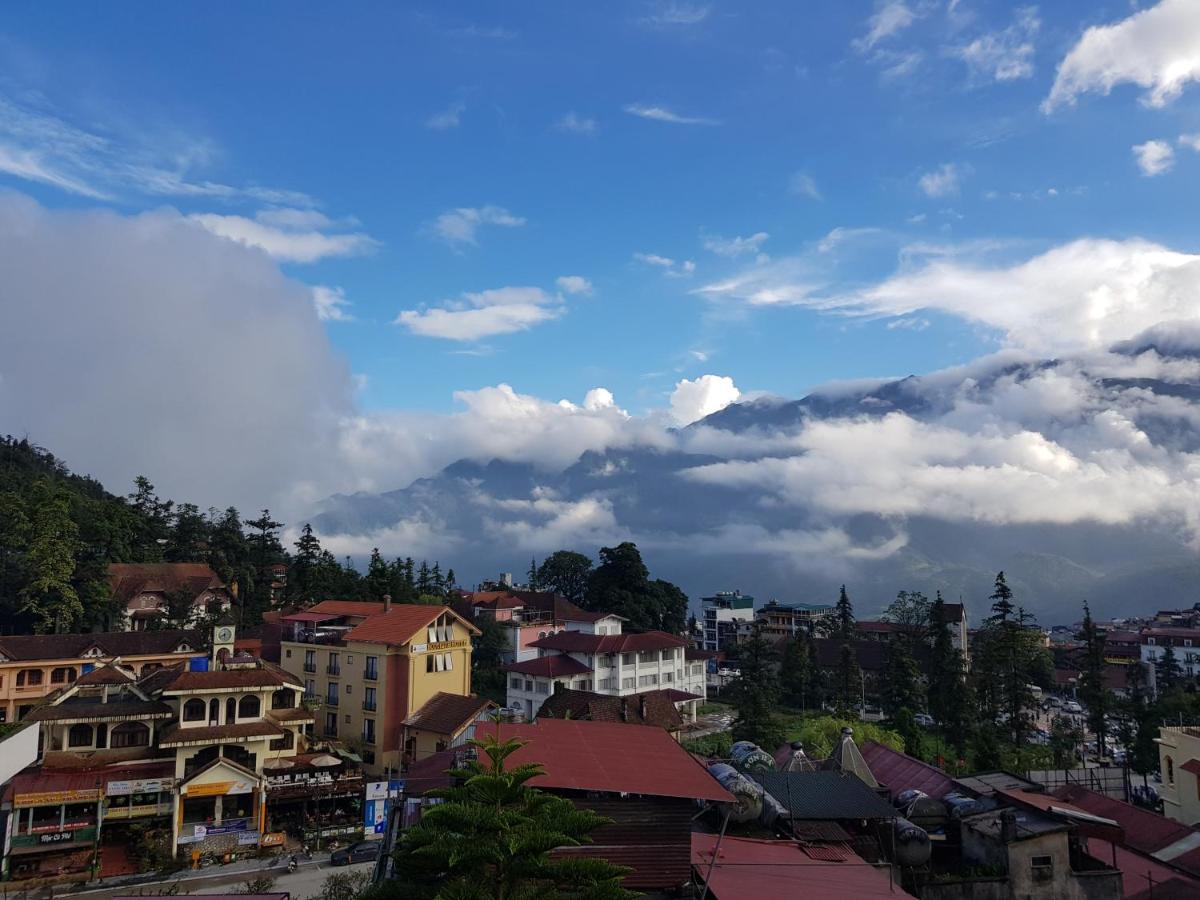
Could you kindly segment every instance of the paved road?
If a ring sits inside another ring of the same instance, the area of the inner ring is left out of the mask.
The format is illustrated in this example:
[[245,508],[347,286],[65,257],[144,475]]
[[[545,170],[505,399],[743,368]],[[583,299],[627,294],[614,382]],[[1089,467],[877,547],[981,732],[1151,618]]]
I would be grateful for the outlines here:
[[[93,888],[68,894],[62,892],[57,895],[61,897],[78,897],[87,900],[108,900],[112,897],[134,894],[151,894],[156,889],[168,887],[178,880],[180,884],[179,894],[224,893],[239,887],[249,879],[263,875],[276,878],[273,890],[289,892],[293,900],[305,900],[318,895],[326,877],[336,872],[372,872],[374,861],[338,867],[329,865],[327,855],[322,859],[301,862],[296,873],[288,873],[285,866],[265,864],[257,869],[242,869],[221,871],[221,867],[212,867],[196,872],[187,872],[160,882]],[[24,895],[9,891],[7,896],[19,900]],[[49,897],[44,889],[36,897]]]

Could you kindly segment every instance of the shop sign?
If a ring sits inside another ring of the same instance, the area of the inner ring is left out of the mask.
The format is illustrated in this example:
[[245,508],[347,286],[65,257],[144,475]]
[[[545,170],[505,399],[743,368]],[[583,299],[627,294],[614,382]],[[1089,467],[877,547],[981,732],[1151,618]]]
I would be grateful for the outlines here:
[[432,652],[436,652],[462,648],[468,645],[468,640],[451,640],[447,641],[439,642],[428,645],[428,649]]
[[244,832],[248,830],[248,820],[244,819],[240,819],[233,822],[225,823],[218,825],[203,826],[206,830],[206,835],[208,836],[240,832]]
[[22,794],[15,795],[13,803],[14,808],[23,808],[79,802],[93,802],[98,800],[100,796],[100,791],[96,789],[87,789],[85,790],[69,790]]
[[149,793],[168,792],[172,791],[174,784],[174,779],[170,778],[118,781],[108,782],[106,789],[106,796],[124,796],[141,793]]
[[232,781],[198,784],[190,784],[185,787],[184,792],[189,798],[208,796],[240,794],[251,793],[255,786],[247,780]]
[[428,645],[426,644],[410,644],[410,652],[415,653],[422,653],[426,652]]
[[384,781],[372,782],[366,785],[365,799],[369,801],[386,799],[388,795],[388,782]]
[[245,832],[238,835],[238,844],[244,846],[249,845],[251,846],[260,844],[260,832],[256,831],[249,832]]
[[286,839],[285,833],[281,832],[271,832],[262,835],[260,845],[266,847],[283,846]]
[[38,836],[38,843],[41,845],[48,845],[71,842],[75,835],[75,831],[56,831],[51,833],[43,833]]

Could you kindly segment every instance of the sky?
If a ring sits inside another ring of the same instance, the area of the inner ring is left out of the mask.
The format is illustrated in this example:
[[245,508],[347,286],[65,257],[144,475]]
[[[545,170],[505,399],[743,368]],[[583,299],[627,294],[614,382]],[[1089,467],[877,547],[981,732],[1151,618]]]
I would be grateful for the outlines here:
[[235,8],[186,3],[15,7],[0,26],[0,430],[29,434],[83,469],[123,482],[142,470],[201,503],[276,504],[295,511],[335,491],[396,489],[461,455],[484,455],[499,432],[521,432],[516,453],[544,453],[546,417],[568,412],[576,438],[589,418],[618,415],[667,427],[686,425],[738,398],[801,395],[824,383],[931,372],[1009,349],[1045,356],[1102,348],[1161,322],[1195,318],[1200,237],[1200,6],[1191,0],[1072,2],[1022,6],[976,0],[908,0],[733,3],[641,0],[624,3],[360,3],[323,7],[267,2]]

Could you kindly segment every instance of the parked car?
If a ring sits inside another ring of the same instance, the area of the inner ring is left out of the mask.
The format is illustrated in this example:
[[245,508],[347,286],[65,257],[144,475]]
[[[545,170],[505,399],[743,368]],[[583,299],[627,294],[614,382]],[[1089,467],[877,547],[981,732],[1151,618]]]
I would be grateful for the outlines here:
[[936,723],[933,717],[926,713],[920,713],[914,716],[914,718],[917,724],[923,727],[928,728],[933,727]]
[[1072,700],[1073,701],[1068,701],[1064,704],[1063,708],[1066,712],[1078,715],[1083,713],[1083,709],[1079,703]]
[[381,841],[361,841],[337,850],[331,854],[330,863],[336,866],[377,860],[381,844]]

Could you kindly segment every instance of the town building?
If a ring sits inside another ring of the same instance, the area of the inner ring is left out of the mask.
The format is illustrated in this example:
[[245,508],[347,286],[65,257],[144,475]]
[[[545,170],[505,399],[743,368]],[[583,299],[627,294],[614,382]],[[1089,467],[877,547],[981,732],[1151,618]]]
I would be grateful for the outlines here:
[[193,658],[204,658],[200,633],[188,630],[39,635],[0,635],[0,724],[20,721],[49,695],[70,686],[81,676],[102,665],[115,663],[139,676],[158,668],[175,665]]
[[1200,728],[1185,726],[1164,726],[1159,729],[1158,743],[1162,782],[1158,789],[1163,803],[1163,814],[1169,818],[1187,825],[1200,825]]
[[397,771],[418,757],[418,739],[424,732],[421,728],[405,737],[405,723],[441,693],[465,697],[471,694],[471,636],[479,630],[455,611],[445,606],[325,600],[307,609],[282,617],[281,666],[302,684],[305,696],[316,712],[315,737],[339,741],[355,749],[362,757],[364,770],[370,775]]
[[542,704],[557,690],[567,688],[612,696],[627,696],[650,690],[665,689],[677,692],[675,701],[692,721],[698,706],[706,696],[705,664],[686,660],[687,643],[683,638],[660,631],[632,634],[622,633],[618,621],[614,623],[615,633],[600,634],[578,631],[564,631],[534,641],[529,645],[539,651],[540,657],[504,666],[508,678],[507,707],[518,711],[529,720],[537,716]]
[[9,878],[89,874],[118,874],[131,864],[129,849],[146,829],[159,830],[170,848],[186,859],[256,848],[269,828],[265,771],[296,755],[313,715],[300,704],[302,684],[271,664],[233,653],[235,630],[231,623],[219,621],[212,634],[212,656],[138,673],[116,661],[98,665],[52,695],[27,717],[42,729],[40,763],[15,775],[5,795],[11,805],[5,866]]
[[461,746],[473,738],[478,723],[488,720],[497,708],[497,703],[474,696],[439,692],[418,709],[403,720],[403,743],[412,759],[420,759],[448,749]]
[[1179,627],[1147,627],[1140,631],[1140,647],[1141,659],[1147,666],[1152,689],[1157,690],[1157,677],[1158,667],[1166,653],[1167,648],[1171,647],[1180,671],[1188,678],[1195,677],[1200,671],[1200,629]]
[[703,635],[702,650],[720,651],[732,646],[737,642],[738,623],[753,621],[755,617],[754,608],[755,598],[749,595],[743,595],[739,590],[719,592],[712,596],[701,598]]
[[538,712],[538,719],[551,718],[610,722],[657,726],[665,730],[678,740],[685,724],[677,704],[678,690],[655,690],[624,696],[617,696],[560,688],[544,701]]
[[755,612],[754,619],[763,634],[770,637],[794,637],[803,630],[812,631],[817,622],[831,614],[834,608],[830,605],[822,605],[798,603],[792,604],[781,604],[773,599]]
[[505,628],[509,644],[500,657],[503,664],[537,658],[539,652],[530,646],[532,642],[564,630],[574,630],[600,634],[619,633],[621,617],[605,613],[587,612],[560,595],[547,592],[507,589],[489,591],[461,592],[453,607],[469,620],[490,619]]
[[207,563],[115,563],[108,566],[108,576],[111,593],[125,611],[125,623],[111,623],[115,626],[137,631],[145,630],[153,620],[162,618],[169,603],[190,605],[193,622],[229,610],[232,593]]

